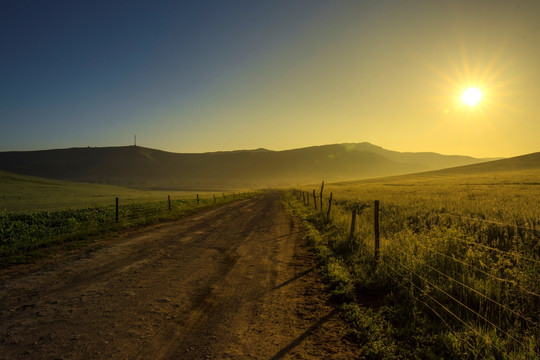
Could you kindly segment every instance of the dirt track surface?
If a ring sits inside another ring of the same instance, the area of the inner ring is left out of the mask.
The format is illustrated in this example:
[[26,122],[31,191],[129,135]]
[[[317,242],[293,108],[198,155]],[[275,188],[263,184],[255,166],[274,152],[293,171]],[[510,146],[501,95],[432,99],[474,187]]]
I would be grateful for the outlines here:
[[343,359],[355,357],[343,339],[344,329],[339,317],[326,302],[326,296],[297,221],[284,211],[279,193],[269,193],[253,199],[236,202],[175,221],[127,233],[115,238],[99,240],[101,246],[31,268],[20,267],[0,270],[0,359]]

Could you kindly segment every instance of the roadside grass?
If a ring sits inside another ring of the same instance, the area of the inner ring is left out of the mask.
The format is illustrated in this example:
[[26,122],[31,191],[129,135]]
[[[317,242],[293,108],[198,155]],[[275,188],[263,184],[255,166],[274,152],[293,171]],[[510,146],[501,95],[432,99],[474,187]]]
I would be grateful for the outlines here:
[[[325,194],[334,193],[330,221],[320,212],[314,212],[312,197],[309,206],[291,192],[286,193],[284,200],[287,207],[303,220],[307,236],[317,256],[331,295],[341,309],[343,317],[349,325],[349,336],[362,346],[359,359],[534,359],[540,352],[539,334],[540,252],[539,233],[540,221],[540,171],[458,176],[408,176],[366,181],[325,185]],[[381,200],[381,258],[376,268],[373,255],[373,200]],[[359,211],[354,237],[349,237],[351,210],[355,206]],[[319,193],[321,187],[311,186],[300,189],[311,194],[314,188]]]

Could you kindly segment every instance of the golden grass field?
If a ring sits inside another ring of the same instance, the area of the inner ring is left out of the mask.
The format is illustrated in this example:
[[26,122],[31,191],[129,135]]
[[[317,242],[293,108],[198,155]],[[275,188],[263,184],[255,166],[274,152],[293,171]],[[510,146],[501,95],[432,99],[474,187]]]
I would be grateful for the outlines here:
[[[362,341],[367,341],[373,358],[420,357],[478,359],[533,359],[540,353],[540,183],[540,169],[471,173],[444,171],[368,180],[328,184],[324,185],[322,214],[320,207],[320,183],[294,190],[288,204],[306,220],[308,232],[318,252],[334,295],[342,301],[352,332]],[[375,268],[374,249],[374,200],[380,200],[380,257]],[[353,238],[349,237],[352,209],[358,210]],[[330,192],[333,198],[330,220],[326,218]],[[315,190],[318,209],[313,208],[313,190]],[[371,334],[384,335],[376,340]],[[310,194],[309,206],[305,197]]]

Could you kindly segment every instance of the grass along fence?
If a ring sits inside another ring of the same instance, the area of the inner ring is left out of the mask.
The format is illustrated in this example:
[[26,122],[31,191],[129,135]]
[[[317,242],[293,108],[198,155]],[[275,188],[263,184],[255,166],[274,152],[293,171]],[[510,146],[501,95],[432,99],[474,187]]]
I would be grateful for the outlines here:
[[5,257],[20,254],[57,243],[66,242],[125,228],[150,224],[165,220],[175,219],[182,215],[188,214],[204,208],[226,203],[235,200],[252,197],[254,193],[227,194],[222,193],[220,196],[200,197],[197,193],[196,198],[173,200],[168,196],[166,200],[123,204],[118,197],[108,206],[101,206],[81,209],[54,211],[44,211],[33,213],[13,213],[5,212],[0,215],[0,257]]
[[530,359],[539,357],[540,273],[539,220],[534,218],[513,224],[450,213],[441,208],[412,213],[395,204],[376,201],[363,202],[335,199],[332,193],[324,197],[324,181],[319,191],[291,190],[294,196],[311,214],[307,217],[322,232],[327,233],[327,245],[349,270],[354,284],[349,300],[361,299],[365,293],[381,287],[389,291],[398,291],[407,296],[411,312],[421,311],[437,326],[441,326],[455,339],[468,347],[469,354],[477,354],[473,358]]

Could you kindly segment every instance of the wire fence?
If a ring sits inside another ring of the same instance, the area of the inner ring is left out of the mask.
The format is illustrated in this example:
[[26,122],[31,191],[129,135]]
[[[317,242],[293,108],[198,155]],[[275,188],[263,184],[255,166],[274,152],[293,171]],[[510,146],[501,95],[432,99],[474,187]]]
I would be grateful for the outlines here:
[[[420,214],[421,219],[397,215],[400,209],[386,207],[378,202],[360,202],[323,196],[324,181],[317,198],[314,192],[293,189],[292,194],[321,220],[341,228],[343,236],[354,242],[373,247],[369,253],[376,266],[375,270],[383,273],[414,300],[419,303],[453,334],[474,350],[477,346],[463,335],[463,331],[471,332],[488,344],[507,354],[517,349],[540,358],[539,328],[540,320],[540,234],[536,221],[531,221],[529,226],[438,212],[434,214]],[[467,226],[471,223],[487,224],[489,228],[487,235],[480,236],[482,229]],[[486,334],[494,332],[508,344],[494,343]],[[525,249],[520,242],[522,238],[532,245]],[[379,226],[382,233],[381,246],[378,237]],[[443,222],[439,218],[451,219]]]

